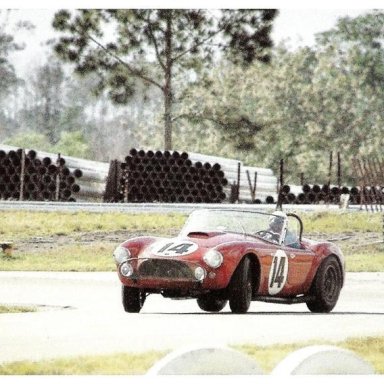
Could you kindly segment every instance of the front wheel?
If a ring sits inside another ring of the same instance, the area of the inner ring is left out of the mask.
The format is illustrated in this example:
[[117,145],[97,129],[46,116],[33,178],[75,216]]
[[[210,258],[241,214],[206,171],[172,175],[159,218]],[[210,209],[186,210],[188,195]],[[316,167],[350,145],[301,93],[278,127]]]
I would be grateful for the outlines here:
[[230,284],[229,301],[230,308],[233,313],[245,313],[248,311],[252,298],[252,293],[253,287],[250,264],[250,260],[246,258],[241,261],[234,273]]
[[320,313],[328,313],[334,308],[338,300],[338,299],[342,285],[342,273],[339,265],[335,257],[329,257],[323,261],[318,270],[310,292],[314,297],[311,301],[307,302],[307,307],[311,312]]
[[201,309],[208,312],[219,312],[224,308],[227,303],[227,300],[218,298],[212,295],[205,295],[197,299],[197,303],[200,308]]
[[145,293],[140,290],[137,288],[125,286],[123,284],[122,289],[122,300],[123,306],[125,311],[131,313],[136,313],[140,312],[141,308],[142,308],[146,298]]

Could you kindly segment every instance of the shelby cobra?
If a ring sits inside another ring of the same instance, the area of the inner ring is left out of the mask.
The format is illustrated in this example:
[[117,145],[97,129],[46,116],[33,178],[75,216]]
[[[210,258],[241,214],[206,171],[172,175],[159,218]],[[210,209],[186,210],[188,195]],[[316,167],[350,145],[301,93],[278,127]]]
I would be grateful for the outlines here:
[[215,209],[200,209],[191,213],[177,238],[138,237],[126,241],[116,248],[113,254],[119,278],[122,284],[122,299],[124,310],[128,312],[139,312],[148,294],[157,293],[169,298],[195,298],[200,308],[205,311],[217,312],[223,309],[228,301],[232,313],[247,313],[252,300],[286,304],[305,303],[311,312],[330,312],[336,304],[345,278],[344,258],[339,248],[334,244],[324,241],[318,242],[302,238],[303,226],[301,219],[296,214],[279,212],[270,213]]

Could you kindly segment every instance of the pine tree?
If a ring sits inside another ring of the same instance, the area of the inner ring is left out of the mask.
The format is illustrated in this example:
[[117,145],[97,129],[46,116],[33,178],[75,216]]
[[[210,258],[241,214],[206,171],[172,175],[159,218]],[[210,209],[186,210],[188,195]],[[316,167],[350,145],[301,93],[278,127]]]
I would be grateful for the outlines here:
[[52,27],[64,34],[55,46],[55,50],[61,59],[75,64],[77,73],[86,74],[94,71],[101,77],[97,87],[98,93],[107,89],[113,102],[125,104],[135,92],[139,82],[158,88],[162,92],[164,104],[164,149],[172,149],[172,129],[173,113],[172,108],[176,98],[175,79],[191,70],[197,73],[213,62],[215,57],[222,55],[237,63],[248,65],[255,61],[269,62],[270,58],[268,50],[272,45],[270,35],[273,21],[278,12],[272,9],[254,10],[206,10],[166,9],[119,9],[115,10],[79,10],[72,13],[66,10],[57,11]]

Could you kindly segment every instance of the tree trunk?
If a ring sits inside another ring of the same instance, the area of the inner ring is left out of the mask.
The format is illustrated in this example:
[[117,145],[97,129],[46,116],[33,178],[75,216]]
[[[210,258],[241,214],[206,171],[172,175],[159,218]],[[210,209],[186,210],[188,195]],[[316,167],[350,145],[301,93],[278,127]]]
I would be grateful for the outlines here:
[[172,150],[172,106],[173,102],[172,87],[172,25],[172,10],[169,10],[167,21],[167,28],[165,34],[165,49],[166,57],[165,72],[164,97],[164,150]]

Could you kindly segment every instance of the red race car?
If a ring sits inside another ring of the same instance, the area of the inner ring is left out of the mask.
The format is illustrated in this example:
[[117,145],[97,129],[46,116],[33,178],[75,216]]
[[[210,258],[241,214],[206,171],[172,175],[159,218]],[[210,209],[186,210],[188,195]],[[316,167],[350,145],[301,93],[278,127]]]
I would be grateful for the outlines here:
[[157,293],[169,298],[180,299],[197,299],[197,303],[202,310],[210,312],[217,312],[223,309],[228,301],[232,313],[246,313],[252,300],[286,304],[305,303],[311,312],[330,312],[336,304],[345,279],[345,268],[343,254],[336,245],[325,241],[315,242],[302,237],[303,227],[301,219],[296,214],[279,212],[270,213],[217,209],[200,209],[191,213],[177,238],[138,237],[126,241],[116,248],[113,255],[117,268],[118,276],[122,283],[122,299],[124,310],[128,312],[140,312],[148,294]]

